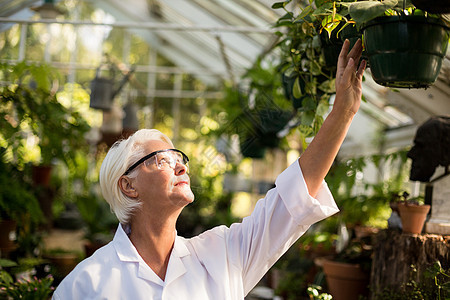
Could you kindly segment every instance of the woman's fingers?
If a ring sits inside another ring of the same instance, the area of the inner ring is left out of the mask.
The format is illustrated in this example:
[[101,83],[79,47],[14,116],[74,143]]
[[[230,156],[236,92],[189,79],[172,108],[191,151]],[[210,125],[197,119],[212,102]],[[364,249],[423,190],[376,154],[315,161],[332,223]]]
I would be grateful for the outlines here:
[[348,55],[348,56],[353,58],[355,61],[359,61],[358,55],[360,57],[362,53],[362,43],[361,39],[358,39],[357,42],[356,42]]
[[367,64],[368,63],[364,60],[363,60],[360,65],[356,74],[356,75],[359,81],[360,80],[361,80],[365,69]]
[[348,57],[348,52],[350,43],[348,39],[346,39],[341,49],[338,60],[336,76],[336,80],[339,81],[343,74],[348,62],[347,55]]

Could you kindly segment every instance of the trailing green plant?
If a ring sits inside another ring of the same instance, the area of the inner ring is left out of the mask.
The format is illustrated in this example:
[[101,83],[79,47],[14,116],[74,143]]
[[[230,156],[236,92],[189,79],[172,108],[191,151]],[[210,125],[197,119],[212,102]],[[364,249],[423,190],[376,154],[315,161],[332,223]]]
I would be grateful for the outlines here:
[[[279,43],[275,45],[273,51],[279,54],[280,60],[278,71],[282,76],[286,97],[291,100],[299,115],[300,123],[298,127],[302,135],[304,149],[306,145],[305,138],[314,136],[323,123],[324,116],[328,112],[330,104],[330,98],[335,92],[335,74],[337,62],[337,55],[340,50],[340,44],[337,45],[337,54],[333,52],[333,57],[327,61],[323,51],[325,47],[321,41],[322,24],[322,18],[319,14],[315,14],[312,9],[312,4],[297,14],[285,8],[292,1],[276,2],[271,8],[285,10],[286,14],[279,19],[274,26],[280,30],[276,33],[281,37]],[[320,1],[311,1],[315,3]]]
[[28,155],[27,141],[30,142],[30,135],[38,139],[37,144],[40,150],[40,157],[39,162],[44,165],[50,165],[54,159],[60,159],[69,166],[75,162],[75,153],[83,149],[87,149],[87,144],[83,135],[91,128],[77,111],[65,107],[57,100],[57,74],[55,70],[46,65],[27,64],[22,62],[15,65],[0,64],[1,79],[9,84],[0,87],[0,122],[2,130],[0,134],[0,145],[7,148],[12,158],[18,165],[22,165],[31,159]]

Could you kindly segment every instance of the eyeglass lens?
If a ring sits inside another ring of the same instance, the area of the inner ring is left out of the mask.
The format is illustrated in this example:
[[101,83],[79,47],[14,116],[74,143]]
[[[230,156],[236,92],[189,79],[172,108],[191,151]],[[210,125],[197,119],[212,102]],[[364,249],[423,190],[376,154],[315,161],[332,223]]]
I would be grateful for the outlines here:
[[182,154],[178,152],[168,150],[170,151],[166,151],[158,153],[154,156],[155,162],[156,165],[158,169],[165,169],[169,167],[173,169],[175,169],[177,163],[183,164],[187,169],[186,171],[189,172],[189,168],[188,163],[184,158]]

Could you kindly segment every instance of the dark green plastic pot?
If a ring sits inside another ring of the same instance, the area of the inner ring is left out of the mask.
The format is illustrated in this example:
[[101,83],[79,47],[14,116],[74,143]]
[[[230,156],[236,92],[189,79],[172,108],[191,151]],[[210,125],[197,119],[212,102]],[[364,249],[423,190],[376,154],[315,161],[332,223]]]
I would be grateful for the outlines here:
[[255,158],[259,159],[264,158],[266,150],[266,149],[267,148],[260,144],[259,137],[246,137],[240,144],[241,154],[245,157],[251,158]]
[[354,45],[357,41],[358,39],[362,39],[362,32],[358,31],[358,30],[355,25],[349,24],[349,25],[345,27],[340,31],[339,36],[342,42],[346,41],[345,40],[345,39],[349,39],[350,43],[350,45],[349,49],[352,49]]
[[436,18],[426,18],[422,16],[389,16],[387,17],[379,17],[369,22],[362,27],[366,52],[369,62],[373,78],[378,84],[389,87],[404,88],[424,88],[430,86],[436,80],[441,68],[442,62],[448,46],[449,38],[449,34],[448,27],[440,20]]

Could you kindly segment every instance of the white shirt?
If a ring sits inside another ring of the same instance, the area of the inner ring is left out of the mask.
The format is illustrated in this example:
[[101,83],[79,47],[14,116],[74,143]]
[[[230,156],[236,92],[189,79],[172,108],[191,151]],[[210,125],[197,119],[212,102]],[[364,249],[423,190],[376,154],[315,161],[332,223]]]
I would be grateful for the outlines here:
[[191,299],[237,300],[243,299],[269,269],[312,224],[334,214],[339,211],[325,182],[323,182],[316,198],[310,197],[297,160],[277,177],[276,187],[269,191],[264,199],[259,200],[252,214],[230,227],[219,226],[190,239],[176,236],[174,246],[169,259],[165,280],[163,282],[142,259],[120,225],[112,242],[98,250],[90,257],[81,262],[60,284],[54,293],[53,299],[86,299],[172,299],[176,300]]

